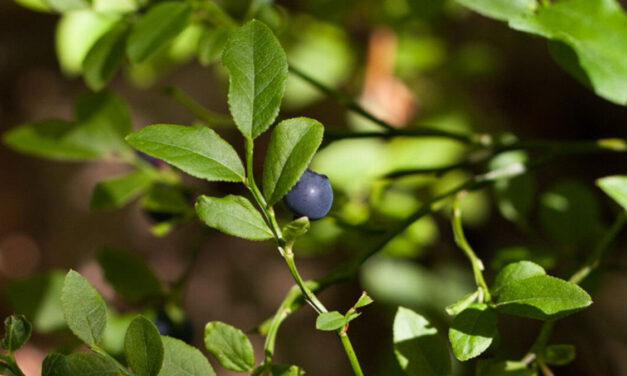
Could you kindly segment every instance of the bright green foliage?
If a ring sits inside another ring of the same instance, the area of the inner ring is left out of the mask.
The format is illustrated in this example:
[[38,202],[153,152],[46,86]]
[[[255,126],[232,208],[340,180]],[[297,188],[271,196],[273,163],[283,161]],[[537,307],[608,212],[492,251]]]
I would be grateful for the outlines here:
[[228,181],[236,182],[244,180],[244,168],[239,157],[234,149],[214,131],[208,128],[200,126],[187,126],[167,124],[158,124],[146,127],[127,136],[126,139],[130,145],[139,150],[154,157],[162,159],[176,167],[193,176],[211,181]]
[[65,376],[69,375],[67,361],[64,355],[57,353],[51,353],[46,356],[43,361],[42,366],[42,371],[41,376]]
[[113,178],[99,182],[94,189],[91,199],[90,206],[91,209],[114,209],[122,207],[126,205],[136,198],[153,183],[153,175],[144,170],[138,170],[120,177]]
[[524,362],[516,361],[508,361],[486,360],[481,359],[478,363],[477,370],[477,376],[537,376],[537,373],[531,369],[527,368],[527,366]]
[[544,275],[546,274],[545,270],[541,266],[529,261],[521,261],[513,263],[507,265],[499,271],[491,288],[492,292],[495,296],[498,296],[501,290],[516,281],[540,275]]
[[308,217],[301,217],[292,221],[283,227],[282,230],[283,239],[287,245],[292,245],[297,238],[303,235],[308,231],[310,227],[310,223]]
[[92,90],[99,90],[103,88],[114,75],[124,60],[125,54],[126,39],[129,32],[129,25],[125,22],[120,22],[100,38],[91,48],[83,61],[82,65],[83,75],[86,83]]
[[332,331],[337,330],[343,327],[347,322],[346,317],[337,311],[333,311],[329,312],[324,312],[319,315],[316,320],[316,329],[324,331]]
[[627,175],[621,175],[623,176],[616,175],[618,176],[610,176],[599,179],[596,182],[599,187],[608,195],[612,198],[618,203],[627,211]]
[[75,353],[67,356],[66,358],[67,376],[83,376],[87,375],[108,376],[120,376],[120,372],[115,363],[108,359],[98,354],[92,353]]
[[185,2],[177,2],[171,1],[161,3],[150,8],[147,13],[140,17],[136,22],[127,41],[126,50],[128,56],[132,62],[139,63],[145,60],[155,53],[162,47],[173,40],[178,34],[184,30],[191,20],[192,9],[190,5]]
[[303,374],[303,370],[299,367],[294,365],[285,365],[279,364],[281,365],[272,365],[271,370],[271,375],[274,376],[299,376]]
[[23,313],[32,320],[33,325],[36,331],[46,333],[58,330],[66,326],[60,299],[65,276],[63,272],[57,270],[53,270],[42,274],[36,274],[27,279],[10,282],[6,288],[6,295],[14,311]]
[[22,315],[12,315],[7,318],[4,323],[5,329],[5,333],[4,337],[0,342],[1,347],[11,353],[20,348],[30,337],[32,330],[32,324]]
[[253,20],[236,31],[232,33],[225,46],[222,61],[229,70],[230,80],[228,99],[230,111],[238,128],[246,138],[255,138],[265,131],[276,118],[285,89],[288,68],[286,56],[279,42],[268,27],[258,21]]
[[354,306],[355,309],[364,307],[371,304],[375,301],[364,291]]
[[144,260],[132,253],[111,248],[105,248],[98,253],[97,258],[98,262],[104,273],[105,278],[122,298],[130,302],[142,302],[162,296],[163,291],[161,283],[151,268],[146,264]]
[[318,122],[312,119],[304,118],[296,118],[283,121],[273,130],[264,166],[263,181],[263,191],[268,205],[272,205],[280,200],[298,181],[311,161],[323,138],[324,127]]
[[215,376],[215,373],[206,357],[197,349],[188,345],[182,341],[166,336],[162,336],[164,351],[164,356],[163,365],[158,376]]
[[601,226],[597,199],[591,189],[584,185],[575,181],[562,181],[553,185],[541,195],[539,215],[541,223],[549,235],[559,242],[570,245],[579,245],[589,243],[595,239]]
[[230,29],[225,26],[224,27],[208,28],[204,29],[198,44],[198,60],[204,65],[212,64],[220,59],[225,45],[230,33]]
[[242,331],[225,323],[215,322],[210,322],[206,325],[204,339],[207,350],[216,357],[221,366],[227,369],[239,372],[244,372],[252,369],[255,363],[252,344]]
[[[494,188],[495,196],[499,210],[506,219],[516,222],[525,219],[533,207],[534,203],[535,187],[535,178],[529,173],[509,179],[505,179],[497,180],[494,184]],[[525,153],[520,151],[514,151],[501,154],[495,157],[490,163],[490,169],[495,170],[508,167],[516,163],[523,163],[527,161],[527,157]]]
[[46,0],[47,4],[49,5],[51,9],[61,12],[74,11],[74,10],[87,9],[91,6],[91,0]]
[[43,12],[50,11],[50,8],[45,0],[13,0],[17,3],[27,8],[37,11],[41,11]]
[[164,355],[164,347],[159,333],[154,324],[143,316],[137,316],[131,323],[128,328],[125,336],[124,347],[127,361],[132,369],[136,376],[157,376],[162,366]]
[[205,222],[208,226],[219,230],[227,234],[251,240],[265,240],[271,238],[273,235],[258,210],[244,196],[231,195],[221,198],[211,197],[203,195],[199,197],[196,203],[196,212],[199,218]]
[[512,28],[534,34],[563,43],[571,48],[575,56],[567,59],[563,54],[557,59],[560,64],[567,64],[566,70],[570,72],[585,72],[585,78],[599,96],[619,104],[627,105],[627,16],[616,0],[578,0],[551,2],[538,2],[534,0],[483,0],[479,1],[457,0],[461,4],[487,16],[507,21]]
[[97,291],[76,271],[71,270],[66,276],[61,297],[61,301],[66,322],[68,326],[77,337],[90,346],[96,345],[101,342],[106,322],[106,306],[104,301]]
[[556,345],[549,345],[544,349],[543,358],[547,364],[554,365],[558,366],[565,365],[571,362],[575,359],[576,351],[575,347],[573,345],[563,344]]
[[497,300],[496,308],[501,312],[514,315],[543,320],[551,320],[563,317],[580,310],[590,305],[592,300],[585,290],[573,283],[545,275],[536,275],[531,277],[514,281],[503,286],[500,290]]
[[496,312],[491,308],[484,304],[475,304],[471,305],[454,318],[449,329],[449,339],[451,343],[454,355],[461,361],[465,361],[473,358],[479,355],[489,348],[497,334],[497,327],[496,329],[497,317]]
[[460,313],[477,300],[479,293],[478,289],[475,291],[468,294],[461,299],[445,308],[446,312],[450,315],[456,315]]
[[395,353],[401,367],[407,376],[440,376],[449,375],[451,371],[450,355],[446,343],[439,335],[437,329],[432,326],[424,317],[406,308],[399,307],[394,320],[393,336]]

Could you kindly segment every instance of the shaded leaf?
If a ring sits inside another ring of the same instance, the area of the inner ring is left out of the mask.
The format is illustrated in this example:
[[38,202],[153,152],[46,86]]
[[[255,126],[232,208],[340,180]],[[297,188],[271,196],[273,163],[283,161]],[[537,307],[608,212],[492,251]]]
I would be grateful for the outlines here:
[[293,244],[296,239],[304,235],[308,231],[310,227],[310,223],[308,217],[301,217],[294,220],[283,227],[282,232],[283,238],[285,242],[289,245]]
[[198,44],[198,58],[202,65],[209,65],[219,60],[221,56],[230,33],[229,27],[223,26],[225,27],[207,28],[204,29]]
[[323,138],[324,128],[320,123],[312,119],[304,118],[296,118],[283,121],[277,125],[273,131],[265,160],[263,178],[263,191],[268,205],[272,205],[279,201],[298,181],[311,161]]
[[127,54],[131,61],[135,63],[140,63],[155,53],[162,47],[173,40],[178,34],[182,32],[189,23],[191,19],[192,7],[185,2],[178,2],[171,1],[158,4],[149,8],[149,10],[136,21],[127,42],[126,49]]
[[279,42],[268,27],[258,21],[253,20],[231,34],[224,48],[222,62],[229,69],[230,77],[228,100],[231,113],[238,128],[246,138],[256,138],[268,128],[277,116],[281,100],[285,90],[288,66],[286,56]]
[[113,178],[102,181],[97,184],[93,191],[90,203],[90,208],[96,210],[120,208],[126,205],[136,198],[153,183],[153,176],[145,170],[136,170],[124,176]]
[[42,363],[42,369],[41,376],[65,376],[69,375],[69,371],[66,359],[64,355],[57,353],[52,353],[47,355],[44,359]]
[[214,321],[207,324],[205,328],[205,334],[204,339],[207,350],[216,357],[221,366],[227,369],[239,372],[244,372],[250,370],[254,367],[254,354],[252,345],[244,333],[238,329],[225,323]]
[[300,367],[293,365],[289,365],[275,364],[271,366],[271,372],[272,376],[299,376],[305,373],[303,371]]
[[125,52],[126,40],[129,30],[128,24],[124,22],[120,22],[100,38],[90,49],[82,63],[83,70],[83,74],[86,84],[93,90],[99,90],[103,88],[115,74],[118,69],[124,60]]
[[159,124],[146,127],[129,135],[126,139],[133,147],[147,154],[165,161],[193,176],[211,181],[227,181],[238,182],[244,180],[244,168],[240,159],[235,150],[213,130],[200,126],[186,126],[167,124]]
[[11,353],[20,348],[30,337],[32,330],[32,325],[26,318],[24,315],[11,315],[4,321],[5,331],[5,335],[0,343],[3,348]]
[[546,363],[550,365],[554,365],[558,366],[565,365],[570,363],[574,360],[576,355],[576,351],[575,346],[566,344],[559,344],[557,345],[548,345],[544,350],[543,358]]
[[87,375],[104,376],[119,376],[120,374],[116,364],[100,355],[95,353],[76,353],[66,356],[66,364],[68,372],[67,376],[83,376]]
[[271,238],[273,235],[258,210],[245,198],[241,196],[229,195],[222,198],[209,197],[203,195],[198,198],[196,204],[196,210],[198,217],[210,227],[217,229],[227,234],[251,240],[263,240]]
[[61,299],[62,306],[66,322],[68,326],[77,337],[90,346],[96,345],[101,342],[106,322],[106,306],[104,301],[97,291],[76,271],[70,270],[66,275],[62,292]]
[[144,260],[132,253],[112,248],[104,248],[97,254],[97,260],[104,273],[106,279],[120,296],[124,299],[131,302],[140,302],[160,297],[163,293],[162,285],[152,269],[148,266]]
[[627,211],[627,176],[623,175],[621,176],[617,175],[615,176],[610,176],[602,178],[597,180],[596,183],[603,191],[613,199]]

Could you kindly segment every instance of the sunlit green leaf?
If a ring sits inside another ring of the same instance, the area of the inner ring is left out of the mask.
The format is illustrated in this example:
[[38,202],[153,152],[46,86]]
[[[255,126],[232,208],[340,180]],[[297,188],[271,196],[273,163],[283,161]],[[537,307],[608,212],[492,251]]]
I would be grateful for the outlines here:
[[186,126],[167,124],[159,124],[146,127],[129,135],[126,139],[132,146],[141,151],[154,157],[162,159],[167,162],[193,176],[212,181],[230,181],[237,182],[243,180],[244,168],[240,159],[235,150],[213,130],[200,126]]
[[225,46],[222,61],[229,70],[230,76],[229,97],[229,107],[235,123],[245,137],[254,139],[266,130],[277,116],[281,100],[284,93],[288,67],[285,54],[279,42],[268,27],[258,21],[253,20],[236,31],[232,33]]
[[322,140],[324,128],[320,123],[312,119],[304,118],[295,118],[280,122],[273,131],[265,160],[263,178],[263,191],[268,205],[272,205],[278,201],[296,184],[311,161]]
[[622,176],[616,175],[618,176],[610,176],[602,178],[597,180],[597,185],[608,195],[612,198],[618,203],[627,211],[627,176],[623,175]]
[[451,371],[451,365],[449,352],[445,342],[439,335],[437,329],[432,326],[424,317],[406,308],[399,307],[394,320],[393,336],[395,353],[399,363],[406,375],[413,376],[442,376],[449,375]]
[[205,328],[205,334],[204,339],[207,350],[216,357],[221,366],[227,369],[239,372],[244,372],[250,370],[254,367],[254,355],[252,345],[244,333],[240,330],[234,327],[224,323],[214,321],[207,324]]
[[72,270],[66,275],[61,297],[61,301],[66,322],[71,331],[84,342],[89,345],[97,345],[101,342],[106,322],[106,306],[104,301],[97,291],[77,272]]
[[343,315],[337,311],[333,311],[329,312],[324,312],[319,315],[316,320],[316,329],[324,331],[332,331],[337,330],[341,328],[345,325],[347,321],[344,315]]
[[544,275],[546,274],[545,270],[541,266],[529,261],[521,261],[509,264],[500,270],[496,277],[492,287],[492,292],[494,295],[498,295],[502,289],[511,283],[520,280],[540,275]]
[[273,235],[266,224],[262,216],[256,208],[245,197],[233,195],[229,195],[225,197],[220,198],[205,196],[200,196],[196,203],[196,211],[200,219],[204,221],[208,226],[214,228],[231,235],[251,240],[263,240],[271,238]]
[[488,349],[497,334],[497,330],[496,326],[497,320],[497,316],[493,309],[484,304],[474,304],[471,305],[454,318],[449,329],[449,339],[451,343],[454,355],[461,361],[465,361],[476,357]]

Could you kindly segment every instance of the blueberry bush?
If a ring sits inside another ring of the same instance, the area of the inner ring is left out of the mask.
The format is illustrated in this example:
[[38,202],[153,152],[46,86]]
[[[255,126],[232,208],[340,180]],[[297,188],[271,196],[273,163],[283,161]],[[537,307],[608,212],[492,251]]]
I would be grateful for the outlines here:
[[[112,306],[79,272],[53,270],[8,283],[5,294],[15,313],[5,320],[0,375],[25,376],[14,355],[34,333],[45,336],[64,328],[74,334],[43,359],[41,376],[214,376],[214,367],[254,375],[303,375],[298,358],[283,364],[274,357],[281,325],[301,308],[316,311],[311,327],[336,335],[353,375],[550,375],[576,358],[576,346],[552,341],[553,329],[559,321],[591,306],[595,285],[582,283],[596,273],[627,222],[627,176],[624,171],[627,140],[621,136],[598,139],[528,139],[492,129],[475,130],[446,115],[417,124],[379,111],[376,104],[402,105],[406,86],[439,85],[418,79],[443,53],[434,39],[411,37],[443,14],[476,14],[507,23],[499,26],[544,39],[556,64],[599,97],[618,106],[627,106],[627,14],[615,0],[491,0],[346,2],[314,1],[301,8],[268,0],[235,1],[187,0],[14,0],[28,9],[58,15],[56,46],[60,67],[68,75],[81,75],[88,90],[76,99],[73,119],[46,119],[15,126],[2,135],[5,146],[21,153],[64,162],[100,161],[127,166],[128,172],[97,183],[89,205],[95,211],[138,205],[151,223],[150,233],[158,238],[196,221],[204,224],[203,239],[213,229],[251,242],[269,242],[277,252],[266,256],[281,258],[294,281],[274,313],[252,331],[265,337],[264,348],[255,350],[247,332],[223,321],[207,321],[201,333],[189,319],[181,302],[199,252],[195,249],[187,267],[175,282],[164,283],[150,265],[135,253],[108,246],[95,255],[104,277],[127,309]],[[229,92],[225,97],[230,115],[208,109],[176,86],[166,88],[162,93],[190,111],[198,120],[193,124],[160,123],[134,128],[128,105],[109,85],[120,71],[134,85],[150,87],[170,70],[193,60],[215,71]],[[361,73],[348,43],[346,13],[365,18],[385,13],[376,23],[396,25],[399,45],[394,71],[404,81],[369,81],[391,100],[376,98],[377,89],[365,90],[359,101],[339,88]],[[358,342],[351,342],[351,324],[377,305],[389,307],[396,313],[380,326],[389,333],[389,344],[380,344],[392,361],[377,370],[366,369]],[[610,176],[597,176],[596,185],[566,180],[547,186],[536,181],[536,171],[564,159],[603,153],[623,169]],[[479,225],[491,200],[504,219],[518,231],[523,245],[504,248],[487,260],[465,231]],[[467,262],[462,271],[429,270],[419,264],[424,251],[440,235],[436,221],[447,221],[450,234],[440,234],[446,243],[456,246]],[[339,247],[351,249],[348,257],[327,274],[307,281],[298,270],[295,254]],[[509,350],[498,322],[515,320],[521,325],[541,321],[535,340],[523,353]],[[297,112],[322,98],[333,100],[350,114],[345,128]],[[364,291],[340,310],[323,303],[319,293],[359,276]],[[465,65],[450,69],[483,70],[489,57],[480,48],[455,57]],[[599,219],[598,198],[602,192],[613,222],[609,225]],[[221,195],[190,180],[224,183],[230,193]],[[419,104],[432,114],[447,100],[435,90],[435,99]],[[323,360],[328,349],[318,348],[314,357]],[[262,171],[255,171],[254,159],[263,160]],[[226,140],[237,129],[236,142]]]

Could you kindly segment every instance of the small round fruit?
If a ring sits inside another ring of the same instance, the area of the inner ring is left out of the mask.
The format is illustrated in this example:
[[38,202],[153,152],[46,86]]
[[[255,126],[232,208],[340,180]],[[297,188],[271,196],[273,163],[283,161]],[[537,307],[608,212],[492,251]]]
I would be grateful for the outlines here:
[[193,325],[189,319],[185,318],[183,322],[179,323],[175,323],[163,310],[159,310],[156,317],[154,318],[153,322],[161,335],[168,336],[179,339],[189,344],[193,341]]
[[299,216],[305,216],[312,220],[320,219],[328,213],[332,205],[333,199],[333,190],[327,176],[315,172],[307,169],[300,178],[299,180],[285,196],[283,200],[287,207],[294,213]]

